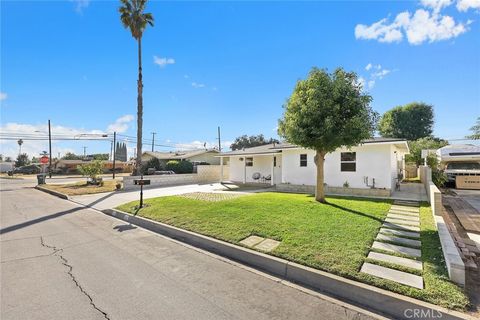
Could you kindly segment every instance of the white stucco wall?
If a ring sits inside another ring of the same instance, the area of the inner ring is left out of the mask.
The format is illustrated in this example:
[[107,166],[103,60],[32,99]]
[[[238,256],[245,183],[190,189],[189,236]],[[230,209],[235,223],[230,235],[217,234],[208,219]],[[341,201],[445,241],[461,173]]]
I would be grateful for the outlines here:
[[[263,176],[271,175],[272,159],[272,155],[264,155],[260,156],[255,156],[254,158],[253,167],[246,167],[246,183],[255,182],[252,178],[253,173],[258,172]],[[244,178],[244,165],[245,157],[235,156],[231,156],[229,165],[230,179],[232,181],[238,182],[242,182]],[[242,157],[243,161],[239,161]]]
[[[345,148],[339,149],[332,153],[326,155],[324,168],[325,178],[325,183],[330,186],[342,187],[346,180],[351,188],[367,188],[363,178],[368,177],[370,185],[375,178],[375,187],[391,189],[392,183],[392,165],[394,158],[392,161],[393,150],[391,145],[367,144],[362,146],[354,147],[349,150]],[[315,151],[311,150],[297,149],[295,150],[284,150],[282,154],[283,158],[283,170],[282,177],[283,183],[313,185],[316,183],[316,166],[314,162]],[[356,172],[342,172],[340,168],[341,166],[340,156],[341,152],[356,152]],[[307,167],[300,167],[300,154],[307,153]]]

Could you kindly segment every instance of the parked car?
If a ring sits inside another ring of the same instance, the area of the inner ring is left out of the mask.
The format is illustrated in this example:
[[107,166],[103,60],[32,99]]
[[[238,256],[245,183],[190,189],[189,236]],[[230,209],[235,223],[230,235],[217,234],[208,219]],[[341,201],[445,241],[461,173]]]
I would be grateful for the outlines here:
[[458,162],[448,162],[445,167],[444,173],[447,175],[449,183],[455,183],[456,176],[480,176],[480,162],[472,161],[460,161]]
[[37,174],[41,172],[41,168],[39,166],[35,165],[26,165],[28,166],[24,166],[17,168],[15,168],[13,172],[15,173],[26,174]]

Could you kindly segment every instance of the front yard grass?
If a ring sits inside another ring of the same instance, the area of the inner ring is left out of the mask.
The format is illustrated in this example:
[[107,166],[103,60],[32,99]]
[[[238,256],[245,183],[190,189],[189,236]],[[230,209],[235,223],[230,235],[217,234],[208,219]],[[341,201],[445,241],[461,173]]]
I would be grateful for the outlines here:
[[98,193],[116,191],[116,184],[120,181],[114,180],[105,180],[101,186],[87,185],[87,182],[82,182],[67,184],[47,184],[41,185],[41,187],[59,192],[70,196],[77,195],[93,194]]
[[[358,272],[365,259],[391,204],[391,201],[340,197],[327,197],[328,204],[317,203],[312,196],[306,195],[268,192],[215,202],[176,196],[151,199],[144,201],[148,205],[137,212],[140,216],[239,245],[239,241],[251,235],[256,235],[281,241],[280,245],[270,254],[305,265],[383,288],[440,305],[451,309],[464,310],[468,304],[468,300],[460,288],[449,281],[444,262],[442,252],[429,207],[424,204],[421,209],[422,228],[421,232],[425,290],[420,290]],[[118,207],[122,211],[134,213],[139,202],[135,201]]]

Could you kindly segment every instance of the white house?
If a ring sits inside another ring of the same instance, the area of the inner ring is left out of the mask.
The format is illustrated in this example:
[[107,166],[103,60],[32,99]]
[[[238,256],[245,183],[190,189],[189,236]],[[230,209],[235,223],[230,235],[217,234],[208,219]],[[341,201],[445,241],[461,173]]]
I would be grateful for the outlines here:
[[[402,139],[378,138],[366,140],[359,145],[351,148],[340,148],[333,152],[326,155],[324,167],[325,182],[330,192],[347,189],[351,192],[360,189],[371,190],[360,194],[389,195],[394,188],[399,174],[403,172],[404,166],[404,156],[409,153],[407,141]],[[247,183],[262,182],[277,186],[279,190],[294,191],[308,191],[313,190],[316,183],[316,166],[314,162],[315,151],[287,143],[266,145],[223,153],[220,155],[222,164],[226,163],[225,159],[228,159],[229,173],[229,180],[233,182]]]

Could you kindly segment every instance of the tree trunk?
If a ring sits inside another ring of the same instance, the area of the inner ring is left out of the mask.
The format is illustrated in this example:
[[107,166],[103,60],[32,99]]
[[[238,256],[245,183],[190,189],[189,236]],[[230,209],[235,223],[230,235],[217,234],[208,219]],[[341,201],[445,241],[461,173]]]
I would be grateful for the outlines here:
[[136,174],[139,175],[141,174],[141,166],[142,144],[142,137],[143,115],[143,93],[142,70],[141,47],[141,36],[138,40],[138,80],[137,84],[138,88],[137,105],[137,132],[136,169]]
[[317,169],[316,189],[315,196],[316,201],[323,203],[326,203],[325,197],[324,186],[324,161],[325,155],[326,153],[320,150],[316,150],[315,162]]

